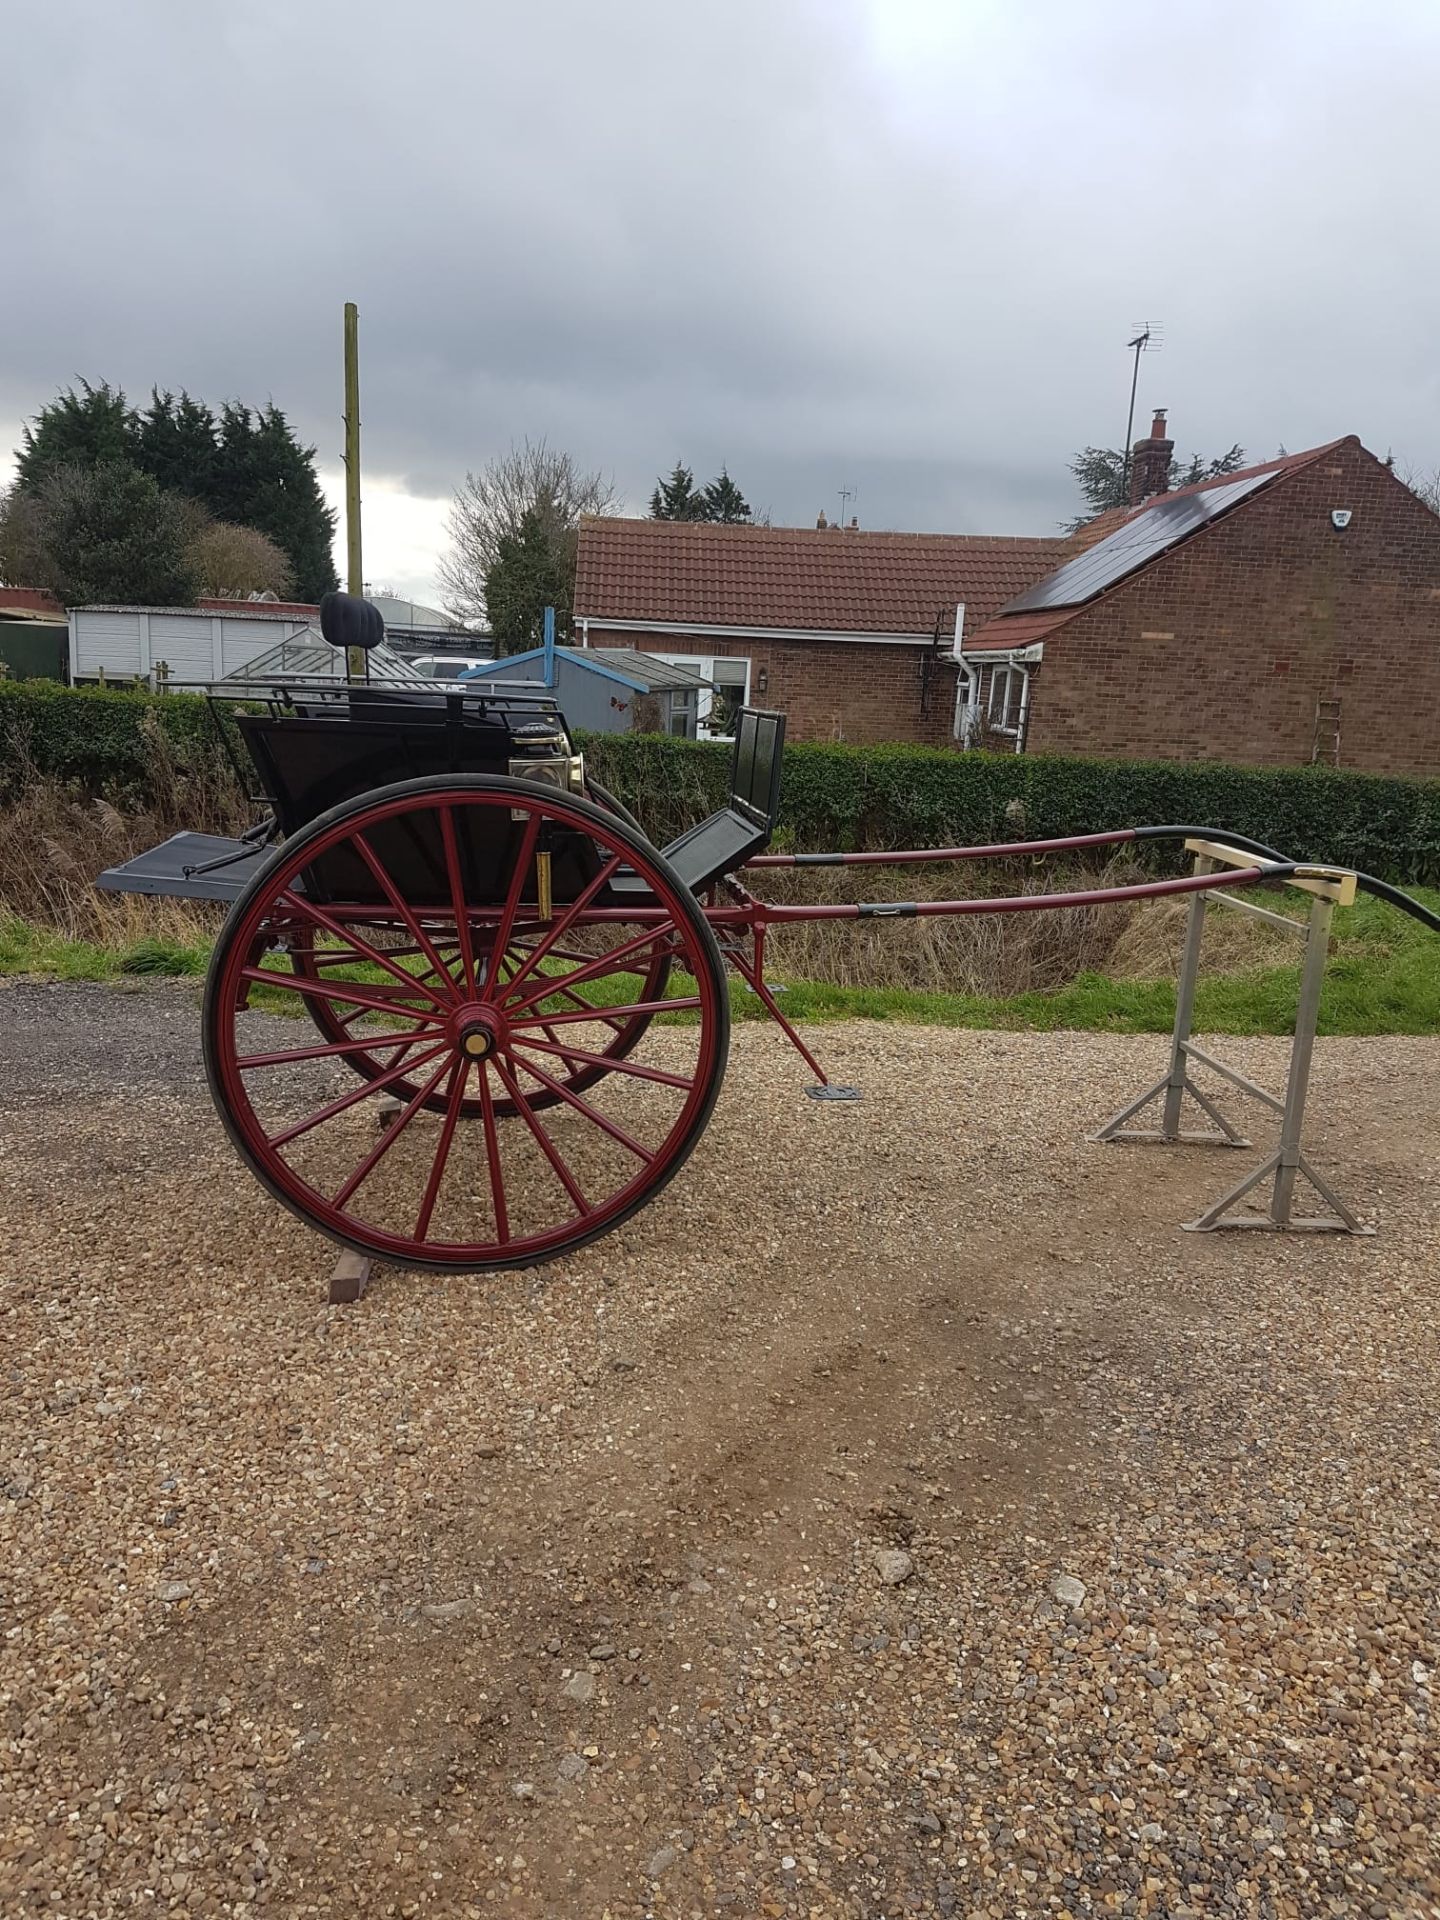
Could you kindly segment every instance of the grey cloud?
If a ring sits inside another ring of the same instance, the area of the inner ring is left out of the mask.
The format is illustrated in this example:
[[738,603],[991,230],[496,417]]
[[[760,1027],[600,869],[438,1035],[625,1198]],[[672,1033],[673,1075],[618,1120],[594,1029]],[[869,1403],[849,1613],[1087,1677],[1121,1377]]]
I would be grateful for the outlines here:
[[722,10],[645,0],[592,1],[328,0],[69,2],[10,15],[8,65],[23,76],[0,127],[11,287],[0,345],[0,416],[19,419],[75,374],[279,401],[332,464],[338,449],[340,307],[361,304],[366,468],[438,494],[515,437],[545,435],[614,475],[634,506],[678,455],[708,474],[724,460],[754,502],[802,523],[853,483],[865,524],[1042,532],[1073,509],[1065,464],[1072,449],[1123,430],[1128,322],[1163,316],[1167,345],[1145,368],[1140,404],[1167,404],[1182,447],[1299,447],[1349,430],[1422,463],[1440,461],[1440,295],[1430,116],[1440,77],[1440,16],[1427,0],[1366,11],[1307,0],[1175,10],[1111,0],[958,7],[950,0],[734,0]]

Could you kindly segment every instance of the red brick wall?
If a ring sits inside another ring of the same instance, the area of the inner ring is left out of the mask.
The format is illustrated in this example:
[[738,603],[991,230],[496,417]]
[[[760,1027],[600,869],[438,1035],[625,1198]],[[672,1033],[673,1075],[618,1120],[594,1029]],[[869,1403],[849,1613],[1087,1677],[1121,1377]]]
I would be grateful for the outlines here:
[[[1033,682],[1028,751],[1178,759],[1208,758],[1281,766],[1311,761],[1318,701],[1340,699],[1340,765],[1390,773],[1440,775],[1440,521],[1355,440],[1314,464],[1287,476],[1051,636]],[[1333,508],[1351,508],[1354,518],[1343,533],[1330,524]]]
[[[677,632],[663,635],[606,629],[593,617],[588,624],[590,645],[632,646],[642,651],[747,658],[751,661],[751,703],[787,713],[787,737],[799,740],[841,740],[855,744],[897,741],[950,745],[955,691],[955,669],[940,664],[928,646],[737,638],[733,640]],[[922,657],[929,654],[931,671],[927,710],[922,711]]]

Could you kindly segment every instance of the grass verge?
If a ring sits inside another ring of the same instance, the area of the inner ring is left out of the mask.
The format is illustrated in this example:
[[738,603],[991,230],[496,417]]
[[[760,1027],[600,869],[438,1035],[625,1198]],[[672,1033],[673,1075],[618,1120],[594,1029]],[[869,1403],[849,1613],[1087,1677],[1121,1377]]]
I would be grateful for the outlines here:
[[[1174,977],[1143,979],[1084,972],[1063,986],[1005,997],[838,985],[802,980],[784,981],[783,1009],[793,1021],[869,1019],[955,1027],[1019,1030],[1082,1030],[1137,1033],[1168,1032],[1174,1013]],[[1320,1032],[1333,1035],[1440,1034],[1440,937],[1382,903],[1363,897],[1353,908],[1338,912],[1320,1019]],[[113,981],[165,976],[200,979],[208,963],[209,943],[151,937],[104,945],[73,939],[13,916],[0,919],[0,976],[37,976],[64,980]],[[1292,1030],[1299,973],[1298,964],[1253,966],[1201,974],[1195,1020],[1196,1030],[1232,1034],[1283,1034]],[[766,1018],[753,993],[732,979],[731,1006],[736,1019]],[[1440,908],[1440,891],[1415,890],[1429,905]]]

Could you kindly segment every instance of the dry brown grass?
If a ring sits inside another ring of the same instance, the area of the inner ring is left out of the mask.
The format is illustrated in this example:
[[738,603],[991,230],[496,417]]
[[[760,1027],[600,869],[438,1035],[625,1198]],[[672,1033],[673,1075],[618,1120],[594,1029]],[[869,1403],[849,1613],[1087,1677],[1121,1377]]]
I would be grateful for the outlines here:
[[[218,910],[188,902],[100,892],[93,884],[98,873],[163,840],[182,823],[162,812],[126,816],[103,800],[84,802],[71,798],[57,782],[34,778],[0,808],[0,915],[12,915],[70,939],[127,947],[147,939],[188,946],[212,938],[221,918]],[[223,830],[222,821],[211,818],[211,830]]]
[[[852,920],[777,928],[769,937],[768,970],[779,976],[843,986],[1004,996],[1064,986],[1084,972],[1101,972],[1119,980],[1172,977],[1188,905],[1181,899],[1035,913],[907,920]],[[95,875],[186,826],[233,832],[238,825],[233,794],[203,795],[177,777],[159,783],[160,801],[152,812],[126,816],[104,801],[77,801],[55,782],[34,777],[0,813],[0,911],[73,940],[126,949],[148,940],[189,948],[213,939],[222,911],[202,904],[98,892]],[[1101,869],[1028,862],[899,868],[766,870],[756,890],[778,903],[977,897],[1127,884],[1145,877],[1135,863],[1118,859]],[[1291,958],[1284,936],[1236,915],[1213,914],[1207,934],[1207,965],[1229,971]]]
[[[880,919],[791,925],[773,931],[767,947],[774,973],[846,986],[1002,996],[1061,988],[1082,973],[1097,972],[1119,979],[1168,979],[1175,971],[1188,905],[1181,898],[1038,912],[901,920]],[[1098,869],[1048,862],[958,863],[949,867],[768,869],[756,890],[774,902],[813,903],[854,900],[979,898],[1135,884],[1150,876],[1133,862],[1119,858]],[[1207,929],[1206,964],[1229,971],[1292,956],[1285,935],[1237,915],[1213,914]]]

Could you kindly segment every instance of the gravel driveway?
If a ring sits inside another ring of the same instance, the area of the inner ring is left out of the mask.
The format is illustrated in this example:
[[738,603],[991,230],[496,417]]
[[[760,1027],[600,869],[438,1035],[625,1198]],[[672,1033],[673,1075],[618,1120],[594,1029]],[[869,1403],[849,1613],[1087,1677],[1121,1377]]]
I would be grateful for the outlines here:
[[[322,1306],[330,1253],[239,1169],[202,1089],[195,989],[0,988],[0,1700],[0,1913],[73,1916],[145,1912],[486,1916],[1092,1915],[1427,1916],[1439,1913],[1436,1484],[1439,1042],[1321,1041],[1313,1097],[1313,1155],[1380,1235],[1372,1240],[1183,1235],[1176,1228],[1253,1162],[1250,1154],[1090,1146],[1084,1132],[1160,1069],[1161,1041],[1089,1035],[994,1035],[860,1024],[810,1031],[864,1104],[817,1106],[773,1034],[744,1025],[706,1142],[656,1205],[575,1259],[527,1274],[460,1282],[385,1273],[358,1307]],[[1224,1041],[1224,1057],[1274,1082],[1282,1043]]]

